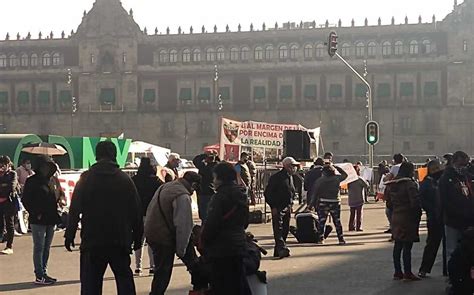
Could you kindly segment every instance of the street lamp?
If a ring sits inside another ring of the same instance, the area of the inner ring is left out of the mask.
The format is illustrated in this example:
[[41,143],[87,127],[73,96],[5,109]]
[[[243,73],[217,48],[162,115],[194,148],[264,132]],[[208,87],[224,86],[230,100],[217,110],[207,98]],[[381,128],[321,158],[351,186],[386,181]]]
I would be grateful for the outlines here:
[[69,67],[69,69],[67,69],[67,83],[71,92],[71,136],[74,136],[74,116],[78,109],[77,106],[77,101],[73,93],[74,92],[72,82],[72,71]]

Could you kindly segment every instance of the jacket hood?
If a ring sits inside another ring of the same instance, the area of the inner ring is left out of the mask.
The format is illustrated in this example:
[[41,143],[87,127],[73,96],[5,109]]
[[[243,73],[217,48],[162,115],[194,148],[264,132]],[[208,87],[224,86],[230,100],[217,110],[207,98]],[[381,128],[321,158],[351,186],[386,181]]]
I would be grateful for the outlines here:
[[162,194],[167,194],[172,196],[173,197],[178,197],[184,195],[191,195],[191,194],[186,186],[179,180],[176,180],[171,182],[163,184],[161,191]]
[[90,169],[90,171],[91,171],[98,174],[107,175],[114,175],[120,172],[121,172],[117,163],[112,161],[108,161],[104,160],[105,161],[100,161],[93,165]]
[[400,183],[408,181],[413,181],[413,179],[412,178],[404,177],[402,178],[396,178],[392,180],[388,181],[383,184],[388,185],[399,183]]

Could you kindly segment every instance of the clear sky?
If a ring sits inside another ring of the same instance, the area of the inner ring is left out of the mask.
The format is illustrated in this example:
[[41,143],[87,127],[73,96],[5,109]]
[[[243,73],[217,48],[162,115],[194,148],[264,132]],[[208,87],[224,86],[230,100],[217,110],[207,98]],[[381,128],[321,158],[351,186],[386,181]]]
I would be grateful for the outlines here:
[[[242,30],[248,30],[250,23],[254,23],[255,28],[260,28],[263,22],[272,27],[275,23],[309,21],[315,20],[319,24],[323,24],[328,19],[331,24],[336,24],[338,19],[342,19],[343,25],[350,26],[351,19],[355,19],[357,25],[363,25],[365,17],[369,18],[369,24],[375,24],[380,16],[383,23],[389,23],[392,16],[396,17],[396,23],[402,23],[407,15],[411,23],[417,22],[418,16],[422,15],[424,21],[430,21],[433,14],[441,21],[453,8],[454,0],[298,0],[205,0],[201,1],[193,0],[121,0],[127,11],[133,7],[135,20],[142,28],[146,26],[151,34],[156,26],[163,33],[168,25],[172,32],[176,32],[179,25],[188,33],[191,24],[198,32],[203,24],[209,31],[216,23],[220,32],[228,23],[232,30],[236,30],[238,24],[242,23]],[[89,10],[95,0],[0,0],[2,15],[0,19],[0,39],[4,39],[7,31],[13,37],[19,32],[24,37],[29,30],[36,38],[38,31],[47,32],[54,31],[57,37],[62,30],[69,32],[76,29],[80,22],[84,10]]]

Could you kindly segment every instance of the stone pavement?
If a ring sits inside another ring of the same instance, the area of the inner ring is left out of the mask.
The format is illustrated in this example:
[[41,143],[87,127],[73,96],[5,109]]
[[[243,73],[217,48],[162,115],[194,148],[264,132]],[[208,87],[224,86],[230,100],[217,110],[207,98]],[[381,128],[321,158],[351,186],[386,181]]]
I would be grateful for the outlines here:
[[[444,295],[445,280],[441,275],[441,258],[437,261],[433,271],[433,277],[420,282],[396,282],[391,279],[393,272],[391,253],[393,244],[388,242],[389,236],[381,233],[387,228],[383,204],[373,203],[365,206],[364,225],[364,233],[346,233],[347,246],[337,246],[337,239],[333,233],[325,245],[317,246],[310,244],[297,244],[293,236],[289,240],[292,257],[287,259],[275,260],[271,257],[264,257],[261,270],[267,270],[269,277],[268,294],[275,295],[290,294],[294,295],[305,294],[361,294],[406,295],[415,294]],[[50,260],[49,273],[59,279],[55,286],[41,287],[33,286],[32,255],[32,243],[29,235],[15,239],[15,254],[11,256],[0,256],[0,294],[32,294],[36,295],[79,294],[79,252],[67,253],[63,247],[62,233],[58,232],[55,237]],[[171,295],[186,295],[189,288],[189,277],[181,263],[177,261],[171,284],[167,293]],[[252,225],[250,229],[260,241],[261,245],[271,251],[273,243],[270,223],[263,225]],[[426,231],[423,229],[422,243],[416,243],[413,252],[413,267],[414,273],[419,268]],[[138,294],[148,294],[152,277],[140,277],[135,280]],[[104,285],[104,294],[116,294],[113,274],[108,269]],[[345,230],[347,229],[348,209],[345,205],[342,215]]]

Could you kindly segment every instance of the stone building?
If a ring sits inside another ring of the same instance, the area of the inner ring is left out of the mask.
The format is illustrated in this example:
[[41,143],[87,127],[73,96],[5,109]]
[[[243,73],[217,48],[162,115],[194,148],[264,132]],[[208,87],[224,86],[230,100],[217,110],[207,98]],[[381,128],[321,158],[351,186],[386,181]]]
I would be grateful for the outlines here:
[[316,22],[253,25],[245,32],[240,26],[232,31],[228,26],[223,33],[216,28],[179,28],[177,33],[153,31],[140,28],[133,18],[133,11],[126,12],[119,0],[97,0],[92,9],[85,14],[76,32],[33,36],[8,35],[0,43],[0,123],[4,132],[70,135],[81,136],[116,135],[124,133],[126,137],[155,143],[189,156],[198,153],[204,145],[217,143],[219,118],[287,123],[298,123],[308,127],[321,126],[324,148],[337,154],[357,157],[366,154],[364,131],[367,111],[366,90],[338,59],[329,57],[324,43],[331,30],[339,34],[339,52],[362,73],[366,70],[374,91],[374,116],[381,126],[381,141],[376,147],[376,155],[387,155],[400,152],[410,155],[432,155],[462,149],[474,154],[474,99],[473,94],[474,62],[474,0],[466,0],[461,4],[455,3],[453,11],[441,21],[418,19],[416,23],[392,20],[390,25],[366,23],[362,26],[323,23],[317,26]]

